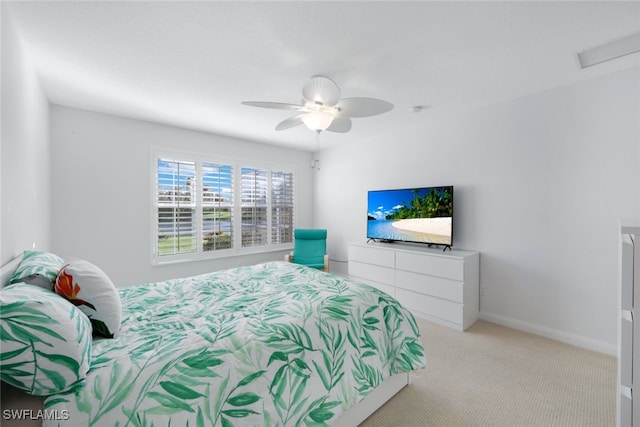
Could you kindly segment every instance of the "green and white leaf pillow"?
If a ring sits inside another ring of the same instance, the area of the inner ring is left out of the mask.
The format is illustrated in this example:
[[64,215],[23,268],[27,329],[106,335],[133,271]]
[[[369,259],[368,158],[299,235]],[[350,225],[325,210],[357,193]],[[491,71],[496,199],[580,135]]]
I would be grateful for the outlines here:
[[92,339],[92,329],[88,318],[72,304],[57,294],[33,285],[19,283],[0,289],[0,342],[2,350],[0,354],[0,379],[32,395],[43,396],[68,391],[83,385],[90,366]]
[[45,276],[51,283],[51,290],[60,270],[64,264],[64,259],[57,255],[49,252],[25,250],[21,261],[10,279],[10,283],[17,283],[19,282],[32,283],[29,281],[31,277]]

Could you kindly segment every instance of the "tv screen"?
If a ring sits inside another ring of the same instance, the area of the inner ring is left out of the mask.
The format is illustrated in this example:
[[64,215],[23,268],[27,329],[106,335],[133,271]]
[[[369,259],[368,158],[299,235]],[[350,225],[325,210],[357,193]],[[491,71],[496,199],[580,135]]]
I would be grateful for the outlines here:
[[368,191],[367,238],[385,241],[401,241],[450,246],[452,245],[453,196],[453,186],[443,186],[439,187],[431,187]]

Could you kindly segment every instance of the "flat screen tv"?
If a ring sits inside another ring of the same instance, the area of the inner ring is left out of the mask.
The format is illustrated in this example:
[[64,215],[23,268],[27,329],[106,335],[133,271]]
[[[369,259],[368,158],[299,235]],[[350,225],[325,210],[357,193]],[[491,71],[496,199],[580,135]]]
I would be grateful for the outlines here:
[[452,246],[453,216],[453,186],[442,186],[438,187],[429,187],[368,191],[367,238],[381,241],[392,242],[396,241],[422,243],[432,245],[444,245],[445,249]]

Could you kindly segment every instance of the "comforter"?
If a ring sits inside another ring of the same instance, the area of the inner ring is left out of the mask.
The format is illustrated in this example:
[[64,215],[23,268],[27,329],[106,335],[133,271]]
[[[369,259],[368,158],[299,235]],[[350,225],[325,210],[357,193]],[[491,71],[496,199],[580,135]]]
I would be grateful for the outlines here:
[[367,285],[298,265],[282,262],[275,262],[119,289],[123,313],[122,326],[114,339],[94,339],[90,369],[84,386],[72,392],[48,396],[44,401],[46,411],[65,415],[64,419],[44,421],[44,425],[101,426],[275,426],[330,425],[340,414],[356,404],[390,375],[425,367],[424,349],[414,317],[390,296]]

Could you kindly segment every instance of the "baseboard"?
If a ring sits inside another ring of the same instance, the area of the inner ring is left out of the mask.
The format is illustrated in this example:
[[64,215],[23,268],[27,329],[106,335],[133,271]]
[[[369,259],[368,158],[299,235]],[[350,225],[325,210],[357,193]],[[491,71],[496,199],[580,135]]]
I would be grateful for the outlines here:
[[486,312],[480,312],[479,318],[483,320],[514,329],[541,336],[585,349],[599,352],[614,356],[617,356],[617,345],[611,344],[585,337],[546,327],[515,319],[508,317]]

